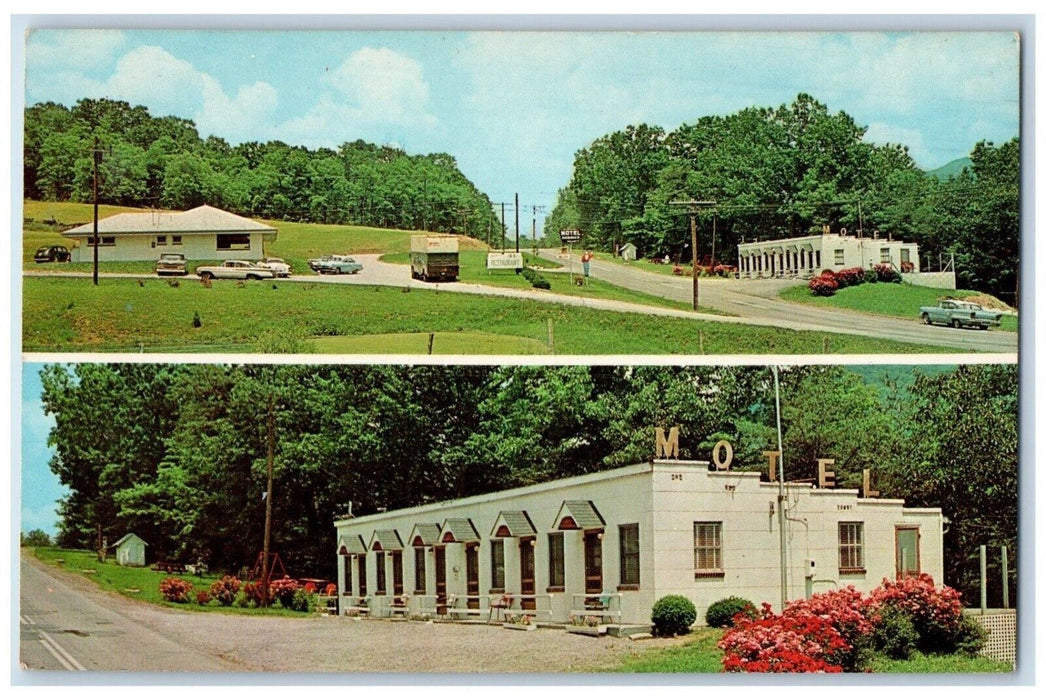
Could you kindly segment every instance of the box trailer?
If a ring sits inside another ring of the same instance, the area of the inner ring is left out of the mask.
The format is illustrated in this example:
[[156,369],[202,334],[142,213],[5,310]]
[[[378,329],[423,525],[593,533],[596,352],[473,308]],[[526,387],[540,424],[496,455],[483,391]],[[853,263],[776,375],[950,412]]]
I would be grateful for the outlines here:
[[411,237],[411,268],[412,278],[427,281],[453,281],[457,279],[459,272],[458,238],[451,235],[416,235]]

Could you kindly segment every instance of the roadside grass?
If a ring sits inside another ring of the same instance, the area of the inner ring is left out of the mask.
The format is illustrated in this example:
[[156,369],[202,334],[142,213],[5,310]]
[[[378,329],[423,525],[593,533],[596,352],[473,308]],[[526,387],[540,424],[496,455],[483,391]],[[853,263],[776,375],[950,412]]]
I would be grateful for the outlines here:
[[[501,354],[520,355],[542,355],[550,353],[547,344],[537,340],[515,336],[495,335],[480,332],[442,333],[424,333],[370,335],[362,336],[332,336],[310,339],[310,343],[314,352],[322,354],[382,354],[487,355]],[[430,334],[432,339],[431,354],[429,348]]]
[[[965,298],[979,294],[970,290],[945,290],[906,284],[894,284],[874,283],[845,288],[828,297],[814,296],[806,285],[791,287],[782,291],[780,297],[784,300],[829,308],[852,310],[876,315],[915,320],[919,319],[919,308],[923,306],[934,306],[941,297]],[[999,330],[1016,332],[1018,328],[1018,318],[1004,315]]]
[[[97,287],[85,279],[28,277],[23,279],[23,350],[27,352],[138,351],[163,352],[310,352],[308,340],[318,336],[368,336],[405,333],[466,332],[518,337],[547,344],[551,322],[554,354],[868,354],[949,352],[944,348],[854,336],[606,311],[533,301],[391,287],[302,283],[216,281],[210,289],[191,279],[172,287],[169,280],[102,279]],[[512,354],[511,345],[494,354]]]
[[193,584],[195,590],[209,590],[212,583],[221,576],[214,574],[197,575],[191,574],[175,575],[154,571],[148,567],[126,567],[117,565],[114,557],[99,563],[96,553],[90,551],[35,547],[22,549],[47,564],[84,577],[97,585],[100,589],[113,592],[134,600],[170,608],[189,611],[275,616],[303,617],[309,614],[282,608],[278,604],[267,609],[245,608],[234,605],[226,607],[214,601],[205,606],[197,604],[194,597],[191,603],[179,604],[165,601],[159,591],[160,582],[169,577],[180,578]]
[[[307,266],[308,259],[334,253],[354,254],[396,252],[409,252],[410,237],[426,232],[347,225],[316,224],[256,219],[277,229],[277,239],[265,245],[266,256],[282,258],[290,264],[294,275],[315,275]],[[92,204],[24,201],[24,218],[34,220],[32,225],[23,225],[23,265],[33,267],[33,253],[41,246],[54,244],[70,246],[72,241],[60,235],[59,231],[93,220]],[[100,268],[108,272],[152,272],[154,263],[150,261],[139,261],[134,263],[101,263]],[[459,236],[459,244],[462,250],[486,250],[487,245],[475,239]],[[149,210],[120,207],[99,207],[99,218],[122,212],[144,212]],[[74,271],[86,271],[91,269],[92,263],[75,263],[59,268]],[[58,221],[53,231],[30,230],[37,228],[37,222]],[[194,268],[206,261],[190,261],[190,268]],[[36,270],[56,266],[37,265]]]
[[907,674],[962,674],[985,673],[1013,673],[1014,669],[1011,664],[994,660],[981,656],[969,656],[964,654],[942,655],[925,655],[916,651],[910,659],[902,661],[893,660],[883,656],[874,656],[870,661],[869,670],[874,673]]
[[[592,278],[585,284],[579,286],[578,281],[583,280],[579,266],[575,271],[572,283],[570,274],[564,271],[561,265],[524,253],[524,265],[541,265],[540,275],[549,282],[550,288],[547,292],[582,298],[595,298],[684,310],[691,310],[691,305],[640,292],[636,292]],[[514,289],[532,289],[533,285],[522,275],[510,270],[495,271],[488,274],[486,267],[486,251],[462,251],[459,255],[459,282],[472,283]],[[410,253],[393,253],[381,256],[382,263],[410,265]],[[720,313],[706,307],[699,307],[702,313]]]

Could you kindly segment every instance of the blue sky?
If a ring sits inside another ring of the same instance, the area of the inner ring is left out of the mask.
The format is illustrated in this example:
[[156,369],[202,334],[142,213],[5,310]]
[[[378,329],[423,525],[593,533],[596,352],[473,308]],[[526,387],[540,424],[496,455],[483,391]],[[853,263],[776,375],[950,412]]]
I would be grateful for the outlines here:
[[552,205],[556,191],[570,180],[574,153],[602,135],[641,122],[672,129],[708,114],[729,114],[749,106],[779,106],[803,91],[868,128],[867,140],[907,144],[918,165],[931,169],[968,154],[979,140],[1005,141],[1019,134],[1019,42],[1013,32],[702,32],[427,32],[166,30],[34,30],[26,43],[26,103],[53,100],[70,106],[83,97],[109,97],[147,106],[154,115],[172,114],[193,120],[202,135],[218,135],[231,142],[278,139],[296,145],[332,147],[356,139],[402,147],[411,153],[450,152],[466,175],[494,201],[510,201],[517,191],[523,204]]
[[40,529],[53,535],[57,532],[56,501],[67,492],[48,467],[52,451],[47,445],[47,436],[54,423],[53,417],[45,416],[41,400],[42,389],[39,374],[44,365],[36,363],[22,363],[21,443],[22,449],[21,491],[21,531]]

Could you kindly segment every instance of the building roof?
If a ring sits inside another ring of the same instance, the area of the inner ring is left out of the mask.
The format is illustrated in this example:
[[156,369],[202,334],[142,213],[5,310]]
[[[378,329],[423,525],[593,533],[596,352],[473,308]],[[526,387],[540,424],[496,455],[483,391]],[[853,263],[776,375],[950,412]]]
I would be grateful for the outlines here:
[[440,527],[437,523],[416,523],[413,528],[408,538],[408,542],[413,546],[427,546],[439,543]]
[[504,528],[503,532],[507,532],[509,537],[515,537],[535,535],[537,531],[528,514],[522,510],[508,510],[500,512],[491,531],[492,537],[506,536],[505,534],[499,535],[497,534],[501,528]]
[[367,549],[362,539],[359,535],[341,536],[338,542],[338,553],[342,555],[357,554],[365,554]]
[[136,540],[142,543],[143,545],[148,546],[148,544],[140,537],[133,533],[128,533],[119,539],[113,546],[118,547],[132,540]]
[[[552,526],[557,529],[599,529],[605,527],[605,522],[591,501],[573,500],[566,500],[562,505]],[[560,527],[568,516],[573,522],[576,527],[570,528]]]
[[[274,235],[277,230],[272,227],[232,213],[206,205],[183,212],[165,212],[121,213],[98,220],[98,234],[141,234],[150,235],[170,233],[176,234],[180,233],[257,232]],[[73,237],[93,234],[93,222],[64,231],[63,235]]]
[[466,518],[448,518],[444,523],[441,529],[442,534],[441,539],[442,542],[473,542],[481,539],[471,520]]
[[397,551],[403,549],[403,543],[395,529],[380,529],[375,531],[371,541],[371,549],[377,551]]

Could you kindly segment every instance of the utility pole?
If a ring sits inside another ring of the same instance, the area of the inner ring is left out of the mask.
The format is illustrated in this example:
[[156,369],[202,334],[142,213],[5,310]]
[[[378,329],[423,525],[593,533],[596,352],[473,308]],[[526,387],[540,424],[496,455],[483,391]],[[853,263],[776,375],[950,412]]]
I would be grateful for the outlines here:
[[501,202],[501,232],[500,236],[501,240],[501,246],[502,252],[506,252],[505,251],[505,209],[506,202]]
[[788,598],[788,570],[787,541],[785,529],[786,521],[785,509],[786,503],[784,488],[785,479],[783,447],[781,423],[780,392],[778,370],[777,366],[772,366],[775,394],[776,416],[778,451],[778,516],[780,551],[780,570],[781,608],[783,612]]
[[100,150],[98,136],[94,136],[93,159],[93,273],[93,285],[98,286],[99,266],[99,248],[98,213],[99,199],[98,195],[99,185],[99,165],[102,159],[102,151]]
[[700,206],[713,206],[717,203],[714,201],[707,201],[687,200],[685,201],[670,201],[669,204],[676,206],[687,206],[690,219],[690,223],[692,258],[693,302],[693,310],[698,311],[699,293],[698,254],[698,242],[696,224],[696,215]]
[[267,419],[267,456],[266,461],[267,479],[263,551],[262,574],[262,592],[265,605],[269,605],[270,595],[269,583],[270,571],[271,520],[272,514],[273,465],[274,457],[275,427],[274,400],[271,391],[268,396]]
[[515,252],[518,253],[520,252],[519,247],[519,196],[516,192],[514,201],[515,205]]

